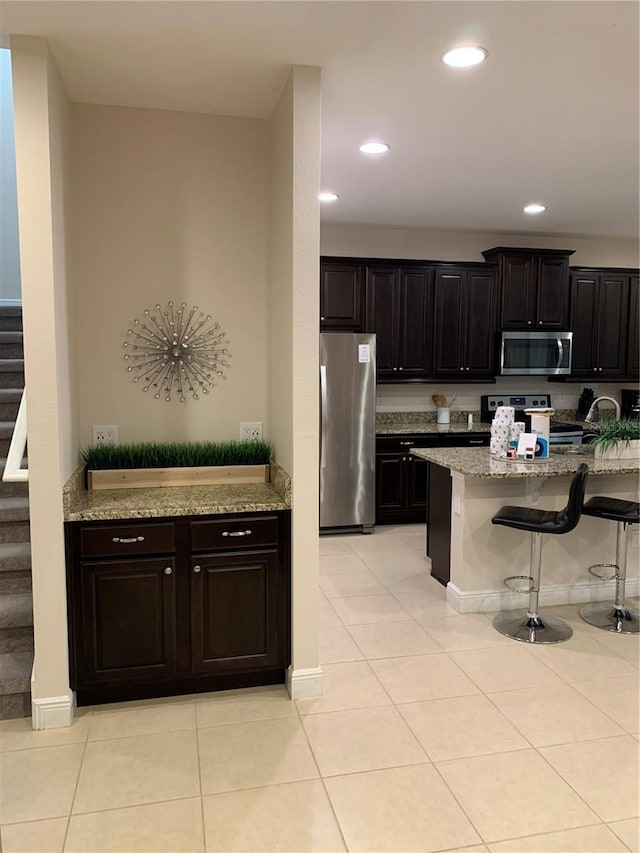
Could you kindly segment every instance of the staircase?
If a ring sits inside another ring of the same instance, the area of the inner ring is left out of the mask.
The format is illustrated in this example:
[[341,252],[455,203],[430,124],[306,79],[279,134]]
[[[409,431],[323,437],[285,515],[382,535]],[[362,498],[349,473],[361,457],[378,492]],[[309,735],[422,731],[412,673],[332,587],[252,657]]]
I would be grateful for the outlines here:
[[28,485],[24,483],[5,483],[1,480],[24,384],[24,367],[22,341],[22,316],[20,307],[0,307],[0,719],[29,716],[31,712],[30,679],[33,660],[33,633]]

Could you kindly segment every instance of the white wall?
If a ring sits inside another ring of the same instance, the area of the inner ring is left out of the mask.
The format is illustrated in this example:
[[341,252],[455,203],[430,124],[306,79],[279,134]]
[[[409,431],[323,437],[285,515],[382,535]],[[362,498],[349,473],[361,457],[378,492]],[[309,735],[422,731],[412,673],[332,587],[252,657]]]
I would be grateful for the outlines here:
[[68,283],[65,248],[66,241],[65,200],[69,103],[45,40],[20,37],[11,39],[16,143],[16,161],[28,421],[29,463],[29,486],[35,648],[34,674],[32,684],[33,722],[35,728],[67,725],[71,720],[72,698],[69,690],[67,637],[65,561],[63,530],[62,488],[76,462],[78,447],[74,446],[73,377],[71,366],[73,357],[67,339],[57,340],[68,332]]
[[20,266],[19,259],[15,153],[12,86],[11,73],[11,58],[9,49],[0,48],[0,302],[16,302],[20,300]]
[[[267,346],[269,126],[267,121],[164,111],[73,104],[73,264],[76,283],[77,341],[81,435],[83,445],[91,442],[91,424],[118,424],[120,441],[238,439],[240,421],[262,421],[268,439],[267,406],[268,389]],[[230,339],[231,364],[227,379],[198,400],[164,402],[144,392],[126,370],[123,343],[134,318],[158,303],[164,305],[170,300],[195,305],[218,321]]]
[[293,698],[320,694],[322,685],[319,667],[317,590],[319,569],[318,526],[318,399],[317,395],[319,299],[318,289],[319,223],[318,201],[320,154],[320,69],[307,67],[294,67],[271,120],[272,162],[270,296],[270,418],[281,449],[280,461],[292,476],[292,660],[288,678],[289,689]]
[[[508,235],[485,232],[458,232],[443,230],[415,230],[326,223],[321,226],[321,255],[441,260],[446,261],[484,261],[482,251],[497,246],[513,246],[575,249],[570,265],[640,267],[640,244],[638,240],[623,240],[565,237]],[[498,377],[495,383],[457,384],[377,385],[377,411],[436,411],[430,396],[439,393],[449,397],[456,395],[455,409],[479,410],[481,394],[545,392],[552,395],[552,404],[557,408],[567,409],[576,408],[582,385],[578,383],[550,383],[543,377]],[[631,383],[618,384],[584,382],[597,393],[618,396],[620,387],[630,387]]]

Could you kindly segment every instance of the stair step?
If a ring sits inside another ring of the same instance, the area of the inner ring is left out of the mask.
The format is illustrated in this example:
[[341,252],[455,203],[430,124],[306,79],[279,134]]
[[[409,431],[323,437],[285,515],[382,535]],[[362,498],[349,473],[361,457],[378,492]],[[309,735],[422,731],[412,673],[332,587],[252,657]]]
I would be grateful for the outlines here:
[[12,652],[33,652],[34,647],[33,626],[22,626],[24,627],[5,628],[0,630],[0,655]]
[[24,359],[20,358],[9,358],[0,360],[0,373],[7,373],[24,372]]
[[31,674],[33,665],[33,654],[29,652],[14,652],[0,655],[0,695],[17,694],[30,691]]
[[[2,479],[6,464],[6,458],[0,458],[0,498],[5,497],[15,497],[20,496],[24,497],[28,495],[28,483],[19,481],[15,482],[3,482]],[[28,463],[26,457],[22,459],[21,467],[26,467]]]
[[23,336],[21,332],[17,331],[0,331],[0,359],[23,359],[24,350],[23,349]]
[[0,306],[0,330],[5,331],[22,331],[22,309],[18,306]]
[[31,571],[31,546],[29,541],[24,542],[14,542],[0,543],[0,572]]
[[23,341],[23,335],[22,331],[0,331],[0,345],[4,343],[17,343],[21,344]]
[[8,628],[29,626],[33,624],[32,598],[31,594],[16,594],[14,595],[6,595],[0,597],[0,628]]
[[0,499],[0,522],[5,523],[20,521],[29,521],[29,501],[27,497],[9,497]]
[[0,574],[0,596],[32,594],[32,590],[31,571],[15,571],[17,572],[2,571]]
[[17,416],[19,406],[23,391],[24,382],[22,387],[8,388],[0,388],[0,420],[15,420]]

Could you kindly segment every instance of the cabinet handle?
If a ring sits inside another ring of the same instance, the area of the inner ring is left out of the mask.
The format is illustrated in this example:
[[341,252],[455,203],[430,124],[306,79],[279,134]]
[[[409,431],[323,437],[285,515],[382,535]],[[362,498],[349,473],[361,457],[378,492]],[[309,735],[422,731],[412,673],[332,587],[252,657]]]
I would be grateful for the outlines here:
[[527,322],[528,325],[532,325],[532,321],[530,320],[528,321]]
[[538,325],[543,325],[543,322],[541,321],[539,321]]
[[602,372],[603,370],[603,368],[601,367],[597,369],[600,371],[598,372]]
[[201,567],[200,565],[197,565],[193,566],[193,572],[196,573],[200,573],[201,571]]
[[415,442],[411,441],[401,441],[398,443],[402,446],[413,446]]
[[460,367],[460,371],[464,371],[465,368],[464,367]]
[[403,457],[402,460],[404,462],[408,461],[407,460],[407,457]]
[[470,371],[470,367],[466,367],[466,369],[465,367],[466,371]]
[[223,531],[222,534],[223,537],[242,537],[247,536],[252,534],[252,531],[248,529],[243,531],[233,531],[231,532],[227,531]]
[[598,368],[596,367],[594,367],[593,370],[595,372],[597,372]]
[[403,367],[399,367],[398,370],[401,371],[403,370]]
[[111,538],[113,543],[128,544],[144,541],[145,536],[140,536],[136,537],[126,538],[115,537]]
[[323,316],[320,317],[321,321],[325,321],[325,317]]
[[173,571],[172,567],[168,566],[164,568],[164,574],[167,575],[171,575]]
[[394,367],[393,370],[393,372],[397,372],[398,368],[396,367]]

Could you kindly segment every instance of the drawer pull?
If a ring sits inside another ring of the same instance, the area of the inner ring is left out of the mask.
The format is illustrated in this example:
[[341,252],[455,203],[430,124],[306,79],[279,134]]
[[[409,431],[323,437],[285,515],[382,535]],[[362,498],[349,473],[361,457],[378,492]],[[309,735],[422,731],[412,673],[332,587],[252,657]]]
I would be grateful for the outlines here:
[[171,575],[173,571],[171,567],[169,566],[168,566],[164,568],[164,574],[167,575]]
[[401,440],[400,445],[407,446],[413,446],[415,442],[411,441],[402,441]]
[[193,572],[196,573],[200,573],[201,571],[201,567],[200,565],[197,565],[193,566]]
[[243,531],[233,531],[231,532],[227,531],[223,531],[222,534],[223,537],[242,537],[247,536],[252,534],[251,530],[248,529]]
[[136,537],[126,538],[115,537],[111,538],[113,543],[128,544],[144,541],[145,536],[140,536]]

